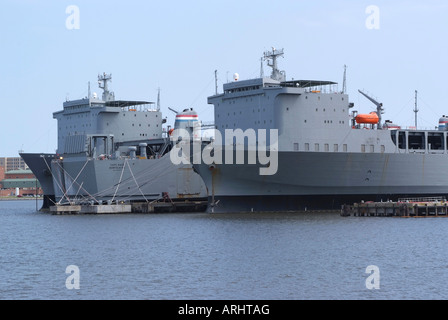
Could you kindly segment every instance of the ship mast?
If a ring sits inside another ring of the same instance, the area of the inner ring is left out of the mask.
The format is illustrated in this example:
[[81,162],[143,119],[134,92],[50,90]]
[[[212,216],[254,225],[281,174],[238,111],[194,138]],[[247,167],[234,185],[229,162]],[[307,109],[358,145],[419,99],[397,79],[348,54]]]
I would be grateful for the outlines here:
[[91,105],[91,96],[92,98],[91,93],[90,80],[88,83],[88,94],[89,108]]
[[217,76],[218,70],[215,70],[214,75],[215,73],[215,95],[218,95],[218,80]]
[[347,89],[346,86],[346,81],[347,69],[347,65],[344,65],[344,71],[343,80],[343,84],[342,93],[345,94]]
[[263,58],[261,58],[260,73],[260,78],[264,78],[264,74],[263,63]]
[[272,46],[272,51],[265,51],[263,59],[268,61],[267,65],[272,68],[272,71],[271,78],[278,81],[282,82],[286,80],[286,76],[284,71],[281,71],[278,69],[277,58],[284,55],[284,49],[278,50],[277,50],[273,47]]
[[415,90],[415,106],[414,110],[415,116],[415,127],[417,130],[417,115],[419,111],[418,108],[418,92],[419,91]]
[[103,73],[103,75],[98,75],[98,84],[99,88],[103,89],[102,100],[105,101],[113,101],[115,100],[114,93],[109,91],[108,86],[108,81],[111,81],[112,77],[112,74],[109,74]]

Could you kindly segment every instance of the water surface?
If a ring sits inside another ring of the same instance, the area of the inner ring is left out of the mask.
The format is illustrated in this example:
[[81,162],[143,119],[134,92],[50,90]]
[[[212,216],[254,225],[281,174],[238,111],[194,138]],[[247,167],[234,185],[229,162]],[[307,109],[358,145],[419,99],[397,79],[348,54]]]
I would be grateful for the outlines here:
[[[138,214],[54,216],[36,211],[34,201],[0,201],[0,299],[210,299],[271,299],[275,300],[300,299],[448,299],[448,218],[409,219],[395,218],[342,218],[337,214],[211,214],[201,213],[148,215]],[[66,289],[66,267],[74,264],[80,269],[80,290]],[[372,290],[366,289],[366,268],[371,265],[378,266],[380,273],[380,289]]]

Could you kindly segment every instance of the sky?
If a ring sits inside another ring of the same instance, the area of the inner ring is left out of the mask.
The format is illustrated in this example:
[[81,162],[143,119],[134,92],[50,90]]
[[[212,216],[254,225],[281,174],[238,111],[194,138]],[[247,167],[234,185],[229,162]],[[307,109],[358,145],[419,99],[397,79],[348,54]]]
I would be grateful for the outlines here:
[[[1,111],[0,157],[15,157],[20,149],[29,152],[55,152],[57,144],[57,123],[52,113],[61,110],[64,101],[87,97],[89,81],[93,92],[102,93],[97,86],[97,75],[104,72],[112,74],[111,90],[117,99],[156,101],[159,87],[161,94],[161,109],[169,124],[174,124],[174,115],[167,107],[179,110],[188,107],[196,108],[202,121],[213,122],[213,106],[207,104],[207,97],[215,93],[215,70],[217,70],[219,90],[237,72],[242,80],[256,78],[260,73],[260,59],[267,50],[284,48],[285,55],[279,61],[279,68],[286,71],[287,79],[328,80],[338,82],[342,89],[344,65],[347,65],[347,92],[359,113],[368,113],[375,109],[374,105],[357,92],[360,88],[383,103],[386,114],[382,117],[405,127],[414,125],[414,95],[418,89],[418,127],[434,129],[442,115],[448,114],[447,85],[444,78],[448,73],[448,4],[447,0],[405,1],[356,0],[316,1],[288,0],[189,0],[144,1],[62,0],[3,0],[0,15],[0,87]],[[265,64],[264,71],[268,75],[269,69]]]

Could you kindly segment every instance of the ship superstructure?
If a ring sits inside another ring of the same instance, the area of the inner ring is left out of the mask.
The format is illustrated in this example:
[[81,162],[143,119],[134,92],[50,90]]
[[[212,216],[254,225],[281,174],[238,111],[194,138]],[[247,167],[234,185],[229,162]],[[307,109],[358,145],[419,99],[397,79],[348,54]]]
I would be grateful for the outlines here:
[[223,160],[216,164],[203,163],[194,165],[207,185],[210,195],[210,210],[216,212],[290,211],[321,209],[339,209],[340,205],[363,200],[395,200],[400,197],[417,196],[435,196],[448,194],[448,182],[443,173],[448,171],[448,144],[446,128],[441,118],[441,130],[405,130],[388,120],[383,121],[384,105],[362,92],[377,107],[369,114],[358,114],[345,91],[339,91],[336,81],[286,80],[285,73],[278,70],[277,58],[284,54],[282,50],[273,50],[263,55],[273,69],[271,77],[248,80],[237,80],[223,85],[224,93],[208,97],[208,102],[214,105],[216,128],[223,137],[227,130],[277,130],[278,141],[267,141],[268,150],[277,153],[278,168],[273,175],[260,175],[260,170],[265,164],[247,162],[248,157],[258,145],[264,143],[258,135],[254,145],[234,143],[230,148],[231,153],[243,148],[245,155],[246,163],[226,163],[225,154],[229,149],[229,145],[222,144]]
[[[58,154],[75,154],[87,151],[93,157],[95,152],[110,155],[114,144],[123,147],[141,141],[162,139],[163,130],[161,125],[165,122],[159,109],[154,107],[154,103],[145,101],[115,100],[114,93],[109,91],[107,82],[111,80],[111,75],[99,75],[100,88],[105,89],[100,100],[95,93],[84,99],[63,102],[63,110],[54,113],[53,117],[58,121]],[[84,149],[87,142],[89,149]]]

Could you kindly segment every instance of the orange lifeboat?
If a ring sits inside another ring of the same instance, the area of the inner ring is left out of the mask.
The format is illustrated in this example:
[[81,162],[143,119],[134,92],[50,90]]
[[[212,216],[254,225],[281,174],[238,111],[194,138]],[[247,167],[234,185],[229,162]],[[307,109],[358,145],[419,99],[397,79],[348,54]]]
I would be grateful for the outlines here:
[[378,113],[372,112],[369,114],[360,114],[355,118],[357,123],[360,124],[376,124],[379,122],[379,118],[377,114]]

